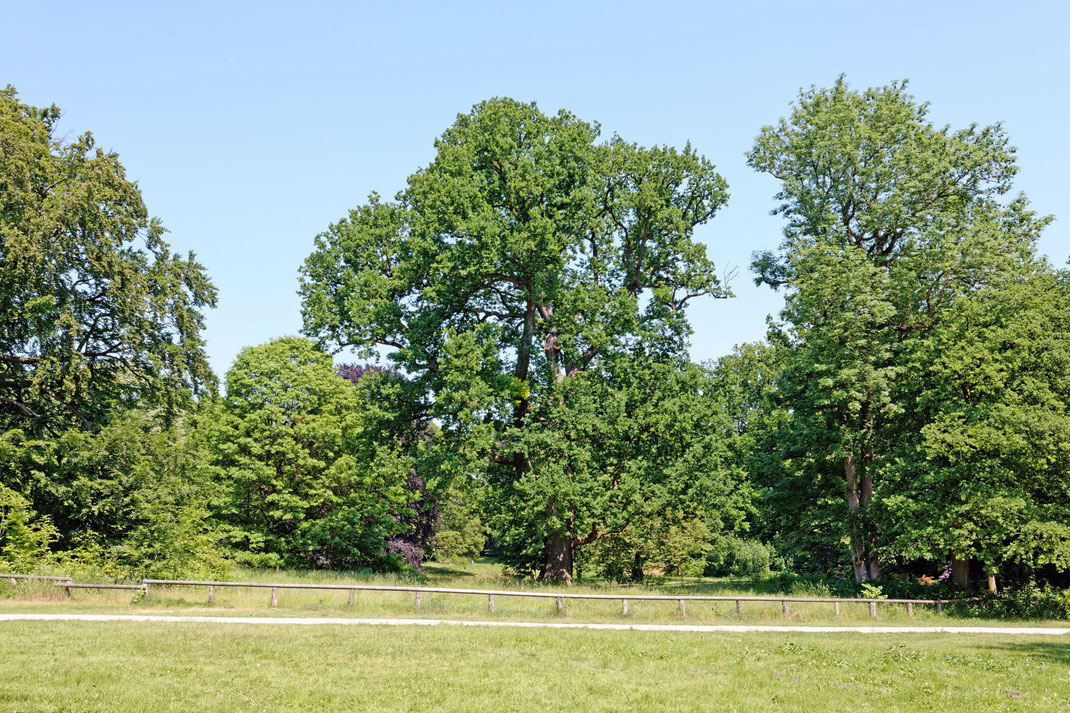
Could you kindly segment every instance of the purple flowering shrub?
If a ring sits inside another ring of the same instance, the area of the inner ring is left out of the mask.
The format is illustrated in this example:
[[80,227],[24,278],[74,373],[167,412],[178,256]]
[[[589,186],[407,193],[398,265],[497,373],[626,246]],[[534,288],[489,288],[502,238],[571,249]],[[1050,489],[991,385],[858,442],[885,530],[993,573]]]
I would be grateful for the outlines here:
[[400,537],[391,537],[386,540],[385,553],[389,555],[399,556],[403,563],[419,570],[422,560],[423,552],[421,547],[415,543]]

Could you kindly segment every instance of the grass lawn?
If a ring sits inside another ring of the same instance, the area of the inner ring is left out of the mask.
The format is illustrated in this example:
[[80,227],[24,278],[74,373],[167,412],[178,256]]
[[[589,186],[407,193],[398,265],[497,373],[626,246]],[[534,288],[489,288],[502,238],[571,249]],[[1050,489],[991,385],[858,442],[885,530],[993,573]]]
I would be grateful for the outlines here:
[[909,634],[895,636],[755,634],[732,635],[609,631],[472,629],[465,627],[334,627],[58,622],[0,622],[0,711],[411,711],[937,711],[947,713],[958,711],[1070,711],[1070,646],[1061,640],[1022,637]]

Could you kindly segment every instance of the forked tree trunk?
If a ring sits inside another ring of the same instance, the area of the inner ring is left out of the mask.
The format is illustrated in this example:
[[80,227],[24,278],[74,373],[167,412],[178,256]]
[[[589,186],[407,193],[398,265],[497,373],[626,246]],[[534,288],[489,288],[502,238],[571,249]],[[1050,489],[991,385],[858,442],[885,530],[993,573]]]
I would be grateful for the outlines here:
[[876,543],[876,534],[872,523],[869,518],[873,497],[873,484],[870,465],[873,459],[871,451],[863,455],[863,471],[861,479],[861,504],[866,550],[865,554],[867,575],[870,581],[880,579],[880,569],[878,559],[874,548]]
[[865,582],[870,580],[868,561],[868,554],[863,529],[860,494],[856,459],[852,451],[843,461],[845,484],[845,497],[850,513],[849,535],[851,560],[855,578],[859,582]]
[[542,580],[571,585],[573,580],[574,546],[572,537],[565,531],[553,533],[547,540],[546,547],[546,558],[541,575]]

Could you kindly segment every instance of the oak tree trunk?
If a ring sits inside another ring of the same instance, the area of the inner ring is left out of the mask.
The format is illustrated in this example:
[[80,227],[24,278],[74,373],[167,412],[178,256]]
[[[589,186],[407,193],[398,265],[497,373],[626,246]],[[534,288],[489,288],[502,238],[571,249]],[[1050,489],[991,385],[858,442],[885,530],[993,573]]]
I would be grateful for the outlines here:
[[546,558],[540,578],[546,581],[567,584],[572,584],[573,579],[574,547],[573,538],[566,532],[562,531],[554,533],[546,540]]

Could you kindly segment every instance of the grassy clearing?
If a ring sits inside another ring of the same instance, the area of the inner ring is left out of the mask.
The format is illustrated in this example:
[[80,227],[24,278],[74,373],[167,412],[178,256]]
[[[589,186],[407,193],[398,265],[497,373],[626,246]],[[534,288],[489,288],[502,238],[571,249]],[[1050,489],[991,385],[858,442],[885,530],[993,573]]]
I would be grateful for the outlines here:
[[0,624],[0,700],[0,711],[341,711],[710,711],[970,711],[1070,711],[1070,649],[1063,643],[1019,637],[966,637],[949,635],[904,635],[893,638],[852,635],[721,635],[631,632],[352,627],[261,627],[240,625],[11,622]]
[[[279,609],[270,609],[270,589],[216,588],[214,604],[208,605],[206,587],[151,587],[149,597],[133,596],[129,591],[75,590],[71,599],[66,599],[63,590],[41,582],[22,582],[13,586],[0,578],[0,611],[112,613],[124,612],[292,616],[419,617],[430,618],[553,621],[664,623],[832,624],[1013,625],[1021,622],[1006,620],[991,621],[966,616],[949,605],[945,616],[937,615],[934,608],[918,605],[912,620],[902,605],[878,605],[878,619],[871,619],[867,604],[842,604],[837,618],[830,603],[791,604],[791,617],[784,618],[780,602],[744,602],[743,617],[737,616],[734,602],[687,602],[682,616],[675,601],[654,602],[630,600],[627,617],[622,616],[619,600],[565,600],[565,611],[559,614],[553,599],[496,597],[494,614],[489,614],[487,598],[477,595],[423,594],[417,610],[413,593],[387,592],[356,592],[354,606],[349,607],[347,591],[279,590]],[[745,583],[691,580],[643,586],[592,583],[565,588],[503,578],[497,565],[482,563],[464,566],[430,564],[422,577],[372,576],[349,573],[242,570],[230,574],[231,581],[344,584],[351,583],[479,589],[503,589],[571,593],[752,596],[769,594]],[[1067,622],[1028,622],[1032,626],[1065,626]]]

